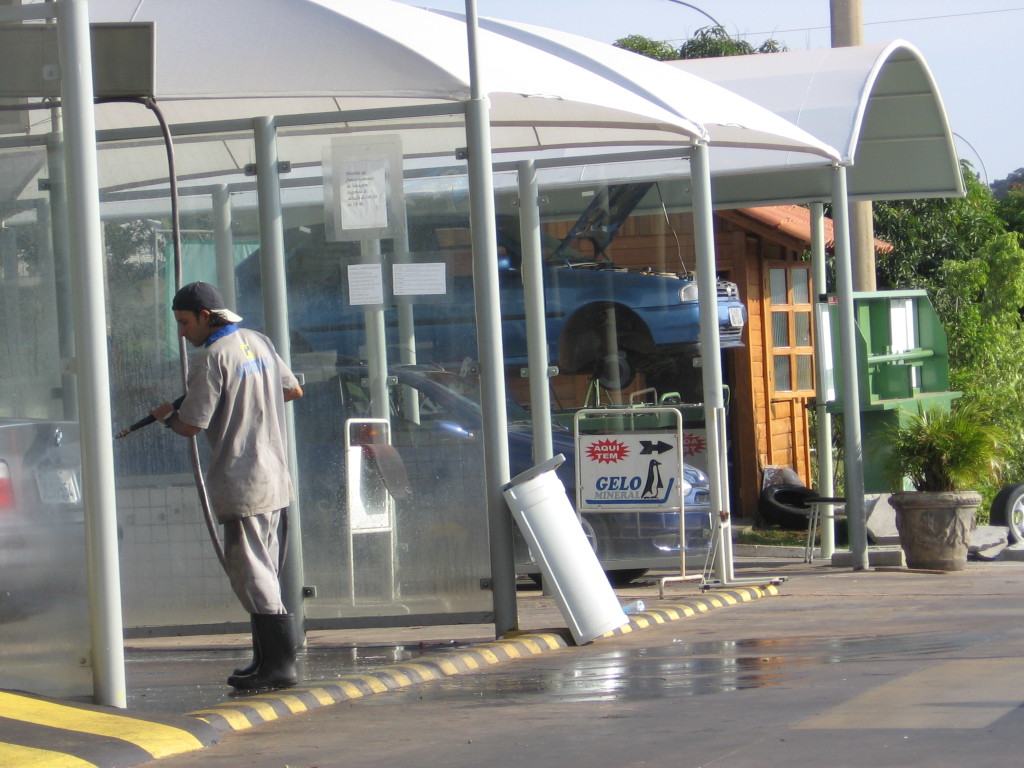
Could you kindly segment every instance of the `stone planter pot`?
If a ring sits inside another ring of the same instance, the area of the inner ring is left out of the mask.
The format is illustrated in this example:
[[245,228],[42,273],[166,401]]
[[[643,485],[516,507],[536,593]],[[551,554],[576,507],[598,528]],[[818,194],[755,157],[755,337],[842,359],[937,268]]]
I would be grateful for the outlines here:
[[957,492],[896,492],[888,499],[896,514],[895,522],[908,567],[932,570],[959,570],[966,567],[968,547],[976,521],[976,513],[981,501],[981,495],[973,491]]

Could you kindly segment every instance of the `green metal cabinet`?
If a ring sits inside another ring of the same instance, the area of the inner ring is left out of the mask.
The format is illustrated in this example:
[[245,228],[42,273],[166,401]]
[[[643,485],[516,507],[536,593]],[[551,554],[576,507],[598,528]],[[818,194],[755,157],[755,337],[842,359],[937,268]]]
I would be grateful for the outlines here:
[[[895,291],[857,292],[853,294],[859,397],[864,453],[864,476],[866,493],[881,493],[896,490],[886,483],[882,470],[888,454],[877,435],[886,425],[897,423],[907,412],[916,413],[920,407],[929,408],[937,404],[946,408],[962,393],[949,391],[949,375],[947,337],[924,289]],[[842,382],[838,310],[834,297],[828,296],[826,318],[831,331],[834,391],[828,394],[830,412],[843,413],[841,386]]]

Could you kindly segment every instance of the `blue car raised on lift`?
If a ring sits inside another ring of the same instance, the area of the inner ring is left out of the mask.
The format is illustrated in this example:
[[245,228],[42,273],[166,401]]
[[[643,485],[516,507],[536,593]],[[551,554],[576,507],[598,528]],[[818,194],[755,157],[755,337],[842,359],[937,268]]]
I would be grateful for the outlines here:
[[[697,284],[690,274],[621,268],[609,258],[606,251],[626,217],[652,185],[627,183],[602,189],[562,240],[546,235],[543,240],[546,333],[550,360],[561,372],[593,374],[609,390],[628,386],[638,371],[672,353],[698,354],[700,329]],[[362,357],[359,346],[365,345],[365,307],[353,302],[347,269],[361,261],[357,242],[328,242],[321,224],[286,231],[286,270],[293,351],[333,351],[352,358]],[[409,216],[410,255],[400,257],[444,265],[446,291],[415,298],[413,314],[418,359],[449,364],[476,357],[476,325],[468,222],[465,216]],[[497,225],[503,341],[506,365],[517,366],[526,363],[526,323],[518,219],[499,215]],[[238,309],[251,328],[263,325],[259,258],[257,251],[237,267]],[[738,346],[747,317],[734,282],[717,282],[719,331],[722,347]],[[397,297],[384,303],[387,342],[393,350],[399,343],[397,303],[403,299]],[[394,256],[391,240],[381,241],[385,266]],[[383,270],[386,297],[390,278],[388,268]]]

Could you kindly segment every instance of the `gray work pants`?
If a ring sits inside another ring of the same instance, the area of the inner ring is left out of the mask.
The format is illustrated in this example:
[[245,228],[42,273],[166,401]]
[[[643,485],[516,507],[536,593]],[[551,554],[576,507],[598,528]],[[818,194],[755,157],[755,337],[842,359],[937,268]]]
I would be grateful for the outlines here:
[[233,590],[247,612],[251,614],[282,614],[287,612],[282,600],[279,573],[283,558],[282,544],[278,535],[278,528],[285,510],[250,516],[223,524],[224,538],[224,550],[227,573]]

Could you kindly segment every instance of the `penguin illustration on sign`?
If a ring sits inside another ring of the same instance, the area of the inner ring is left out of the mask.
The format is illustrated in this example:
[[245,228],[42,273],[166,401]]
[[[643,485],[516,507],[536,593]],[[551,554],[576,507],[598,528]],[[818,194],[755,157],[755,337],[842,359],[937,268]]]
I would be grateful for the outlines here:
[[661,463],[652,458],[649,463],[647,479],[640,498],[645,499],[659,497],[664,487],[660,472]]

